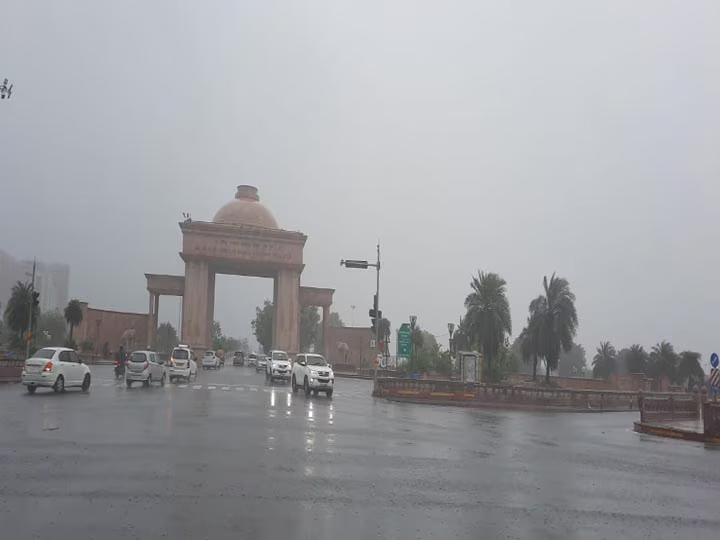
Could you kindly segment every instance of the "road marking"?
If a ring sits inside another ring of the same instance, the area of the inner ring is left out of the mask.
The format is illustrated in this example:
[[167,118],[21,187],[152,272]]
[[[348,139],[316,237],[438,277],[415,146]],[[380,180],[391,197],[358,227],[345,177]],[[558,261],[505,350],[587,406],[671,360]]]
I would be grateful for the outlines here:
[[250,387],[250,389],[249,387],[250,391],[254,391],[257,392],[258,390],[258,388],[254,387]]
[[208,388],[207,386],[208,390],[212,390],[216,389],[216,386],[208,386]]
[[231,389],[227,386],[226,386],[222,387],[223,392],[224,391],[227,391]]
[[177,386],[179,387],[177,388],[186,388],[189,386],[186,384],[182,384]]
[[245,387],[239,386],[241,387],[236,387],[236,391],[244,391],[245,389]]
[[202,387],[202,385],[194,385],[193,388],[195,390],[201,389]]

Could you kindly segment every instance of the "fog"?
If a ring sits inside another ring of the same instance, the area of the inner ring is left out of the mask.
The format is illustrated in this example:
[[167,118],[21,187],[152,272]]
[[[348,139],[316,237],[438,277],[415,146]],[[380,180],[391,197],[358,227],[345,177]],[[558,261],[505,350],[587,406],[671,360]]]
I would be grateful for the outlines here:
[[[602,339],[621,347],[638,342],[648,347],[663,339],[703,353],[703,366],[717,342],[720,289],[717,216],[720,199],[720,111],[720,4],[716,1],[472,1],[184,1],[126,2],[5,0],[0,15],[0,79],[8,77],[15,86],[11,100],[0,101],[0,247],[17,256],[71,264],[71,294],[102,308],[145,311],[148,303],[143,273],[182,273],[180,220],[186,211],[196,220],[211,220],[217,209],[232,198],[237,184],[253,184],[281,227],[308,234],[302,284],[336,288],[334,308],[345,321],[366,324],[375,284],[373,273],[340,268],[341,258],[373,258],[378,238],[382,247],[381,308],[395,328],[412,314],[445,345],[448,322],[460,318],[472,275],[480,270],[497,272],[507,280],[515,336],[523,327],[529,301],[540,293],[543,276],[555,272],[568,279],[576,296],[580,323],[577,340],[591,353]],[[255,307],[273,292],[267,279],[218,278],[216,315],[229,335],[248,336]],[[178,324],[178,298],[162,298],[161,319]]]

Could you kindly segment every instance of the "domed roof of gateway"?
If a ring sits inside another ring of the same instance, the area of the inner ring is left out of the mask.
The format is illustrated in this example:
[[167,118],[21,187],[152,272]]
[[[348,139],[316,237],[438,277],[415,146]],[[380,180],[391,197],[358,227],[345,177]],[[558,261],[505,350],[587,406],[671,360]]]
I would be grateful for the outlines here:
[[271,213],[259,200],[258,191],[256,187],[247,185],[239,185],[234,199],[220,208],[213,218],[213,222],[223,224],[252,226],[273,229],[278,229],[277,222]]

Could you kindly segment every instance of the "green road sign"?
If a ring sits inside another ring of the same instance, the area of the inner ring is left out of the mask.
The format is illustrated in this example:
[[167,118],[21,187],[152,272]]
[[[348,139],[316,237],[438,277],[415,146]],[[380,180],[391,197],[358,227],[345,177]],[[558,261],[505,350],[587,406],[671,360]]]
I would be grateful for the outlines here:
[[397,356],[402,357],[409,358],[411,351],[411,334],[410,325],[407,323],[403,323],[400,327],[397,333]]

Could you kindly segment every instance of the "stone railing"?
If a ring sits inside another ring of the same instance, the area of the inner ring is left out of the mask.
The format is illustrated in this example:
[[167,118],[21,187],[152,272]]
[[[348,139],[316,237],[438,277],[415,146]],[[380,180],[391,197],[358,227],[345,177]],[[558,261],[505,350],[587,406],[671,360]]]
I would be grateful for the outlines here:
[[7,382],[19,382],[24,365],[24,359],[14,359],[2,358],[0,361],[0,383]]
[[556,388],[522,387],[438,380],[382,378],[378,380],[378,386],[375,395],[392,399],[432,402],[504,404],[510,406],[547,407],[593,410],[627,410],[637,408],[637,392],[578,390]]
[[647,396],[640,396],[640,403],[641,423],[655,423],[696,420],[700,420],[700,407],[699,396],[691,397],[670,395],[665,397]]

